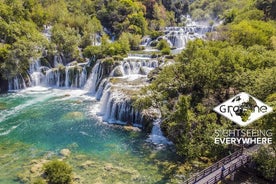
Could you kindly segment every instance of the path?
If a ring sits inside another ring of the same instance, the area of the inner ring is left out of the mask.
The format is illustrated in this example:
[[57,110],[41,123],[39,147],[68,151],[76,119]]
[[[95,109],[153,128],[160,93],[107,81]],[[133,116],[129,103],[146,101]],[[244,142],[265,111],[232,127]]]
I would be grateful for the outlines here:
[[[198,173],[194,176],[185,181],[183,184],[211,184],[216,183],[224,178],[229,175],[233,173],[239,168],[244,165],[250,162],[252,153],[253,153],[258,150],[259,147],[260,146],[256,145],[248,149],[241,149],[226,157],[217,162],[211,166]],[[222,169],[222,166],[224,166],[224,169]]]

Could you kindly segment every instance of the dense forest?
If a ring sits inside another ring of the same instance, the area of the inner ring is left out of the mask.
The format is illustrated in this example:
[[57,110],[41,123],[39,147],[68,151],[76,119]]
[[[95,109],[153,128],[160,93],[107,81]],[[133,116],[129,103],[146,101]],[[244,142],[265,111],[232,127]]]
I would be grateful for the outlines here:
[[[142,51],[140,44],[144,36],[148,35],[152,38],[158,37],[166,26],[184,26],[187,13],[194,19],[212,26],[216,22],[221,22],[214,32],[208,33],[206,41],[198,39],[188,43],[187,47],[178,55],[170,55],[167,60],[174,63],[155,70],[149,75],[150,85],[142,89],[141,94],[134,103],[135,107],[141,110],[153,107],[161,109],[163,121],[161,127],[166,136],[175,144],[178,155],[185,160],[207,158],[214,161],[228,154],[228,151],[235,148],[224,145],[216,145],[213,141],[213,130],[220,128],[240,128],[217,114],[211,109],[239,92],[245,91],[263,101],[275,109],[276,105],[276,0],[246,0],[242,1],[234,0],[219,1],[197,0],[74,0],[0,0],[0,91],[7,91],[7,81],[18,74],[25,76],[31,62],[36,58],[40,58],[45,62],[51,63],[57,53],[68,63],[73,61],[84,62],[84,57],[88,58],[99,59],[112,56],[123,57],[131,51]],[[268,159],[259,158],[263,174],[268,179],[275,181],[275,143],[271,146],[274,156],[270,154],[269,149],[263,150],[261,154],[272,158]],[[247,127],[249,128],[272,129],[275,141],[276,129],[276,116],[275,111]],[[168,45],[161,42],[157,45],[164,55],[170,54],[170,49]],[[48,28],[51,28],[51,39],[43,35]]]

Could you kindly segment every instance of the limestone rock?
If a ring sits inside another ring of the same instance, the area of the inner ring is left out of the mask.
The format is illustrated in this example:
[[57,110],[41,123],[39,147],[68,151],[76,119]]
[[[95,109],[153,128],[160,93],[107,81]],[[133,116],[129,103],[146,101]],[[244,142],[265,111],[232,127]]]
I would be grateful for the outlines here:
[[65,157],[69,157],[71,153],[72,152],[68,149],[62,149],[60,152],[61,155]]
[[107,171],[111,171],[113,169],[113,165],[111,164],[106,164],[104,167],[105,170]]

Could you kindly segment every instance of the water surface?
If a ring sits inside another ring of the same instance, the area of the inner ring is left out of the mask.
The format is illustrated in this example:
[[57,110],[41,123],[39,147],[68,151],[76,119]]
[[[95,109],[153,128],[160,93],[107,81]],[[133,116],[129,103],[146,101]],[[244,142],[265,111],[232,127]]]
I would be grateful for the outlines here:
[[110,125],[102,122],[96,114],[99,110],[99,104],[94,97],[87,95],[82,90],[36,88],[31,88],[15,93],[4,94],[0,96],[0,183],[20,183],[17,176],[27,173],[30,169],[32,160],[57,158],[61,157],[59,153],[61,149],[67,148],[72,152],[70,157],[64,160],[73,166],[74,173],[80,177],[80,183],[167,183],[173,175],[171,168],[175,166],[175,156],[173,152],[164,150],[157,149],[146,142],[148,135],[141,132],[125,130],[123,127]]

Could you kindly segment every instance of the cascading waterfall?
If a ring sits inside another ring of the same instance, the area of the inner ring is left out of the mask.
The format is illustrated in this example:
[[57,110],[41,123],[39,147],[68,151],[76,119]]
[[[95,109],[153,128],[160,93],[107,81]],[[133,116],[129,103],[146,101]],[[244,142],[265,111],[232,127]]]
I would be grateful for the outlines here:
[[65,72],[65,87],[67,87],[68,89],[69,85],[69,67],[66,67]]
[[103,74],[103,70],[101,62],[97,62],[94,67],[93,66],[92,72],[89,77],[86,84],[84,86],[84,90],[85,90],[90,93],[94,95],[96,92],[96,90],[101,81]]
[[97,100],[100,100],[100,110],[97,115],[101,116],[103,120],[110,123],[121,124],[130,124],[137,127],[142,127],[143,117],[142,113],[138,110],[134,109],[132,105],[131,96],[126,92],[138,89],[137,88],[137,83],[135,86],[130,83],[133,81],[138,80],[145,79],[147,74],[153,69],[159,66],[158,61],[154,59],[141,57],[129,57],[121,61],[110,73],[108,77],[102,79],[102,72],[103,68],[100,69],[101,63],[99,62],[95,65],[85,87],[89,91],[96,90],[95,96]]
[[81,75],[79,77],[79,86],[81,87],[85,85],[87,78],[87,71],[85,67],[83,67],[82,70]]
[[96,94],[95,96],[97,100],[100,100],[105,90],[105,92],[106,92],[108,88],[112,87],[111,86],[108,79],[106,78],[102,80],[100,84]]
[[211,26],[207,26],[197,25],[198,26],[192,25],[188,25],[188,26],[181,28],[183,27],[166,27],[165,30],[165,34],[162,38],[168,41],[168,43],[172,46],[170,47],[180,48],[184,48],[189,40],[193,40],[197,38],[204,38],[207,32],[213,31]]
[[156,145],[169,145],[174,143],[170,142],[166,137],[165,138],[162,132],[160,127],[161,121],[161,119],[159,118],[155,120],[154,119],[153,126],[150,136],[149,134],[149,139],[148,137],[147,142],[150,142]]
[[102,116],[103,120],[110,123],[121,124],[125,125],[127,124],[131,124],[134,126],[143,128],[142,127],[142,125],[143,117],[141,113],[133,108],[131,101],[127,96],[123,95],[119,92],[111,92],[110,88],[106,88],[108,89],[105,91],[101,101],[101,109],[98,115]]
[[191,16],[187,16],[186,19],[186,25],[183,27],[167,27],[163,30],[164,34],[163,36],[159,36],[159,37],[153,40],[150,37],[146,36],[143,39],[141,45],[142,46],[146,47],[145,51],[152,51],[157,49],[151,47],[152,43],[160,40],[163,39],[167,41],[171,48],[173,48],[172,53],[177,53],[181,52],[181,50],[185,48],[188,41],[193,40],[197,38],[204,39],[207,32],[212,32],[215,26],[216,25],[209,25],[205,23],[197,22],[193,21],[190,17]]
[[9,90],[17,90],[22,89],[26,87],[37,86],[51,87],[82,88],[86,84],[87,76],[87,72],[86,68],[90,63],[89,61],[85,63],[81,63],[73,62],[65,66],[62,63],[61,56],[55,56],[53,64],[55,66],[52,68],[49,66],[42,66],[40,60],[35,60],[30,64],[27,76],[25,80],[28,80],[26,86],[26,83],[21,75],[18,75],[12,79],[9,80]]
[[9,91],[22,89],[25,88],[26,88],[26,84],[22,76],[23,75],[19,75],[15,76],[12,80],[11,78],[8,83],[9,85],[8,87]]

